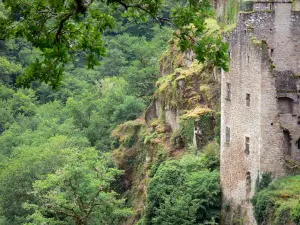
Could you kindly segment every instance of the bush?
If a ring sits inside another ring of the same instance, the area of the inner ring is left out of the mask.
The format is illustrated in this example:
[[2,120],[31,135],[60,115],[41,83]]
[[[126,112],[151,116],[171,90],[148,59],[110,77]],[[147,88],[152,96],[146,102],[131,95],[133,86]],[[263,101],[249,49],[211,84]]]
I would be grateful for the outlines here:
[[180,149],[184,148],[185,144],[180,132],[180,130],[175,130],[172,134],[170,140],[172,147],[174,147],[176,149]]
[[300,175],[281,178],[270,183],[270,175],[265,175],[262,179],[257,186],[257,190],[254,196],[251,200],[254,207],[254,215],[258,225],[263,224],[274,224],[278,225],[285,224],[290,224],[293,220],[296,224],[300,224],[300,205],[299,201],[300,191]]
[[263,222],[269,218],[269,215],[271,210],[274,205],[274,200],[273,202],[271,194],[266,191],[263,191],[256,194],[255,195],[251,200],[252,203],[254,207],[254,215],[256,220],[259,225],[262,224],[263,224]]
[[148,187],[148,197],[147,208],[145,218],[145,225],[177,224],[188,225],[210,223],[214,221],[218,223],[221,205],[221,199],[219,179],[219,172],[215,170],[211,171],[205,168],[208,159],[203,156],[192,156],[188,155],[179,160],[170,160],[160,165],[160,166],[154,176],[151,180]]
[[300,224],[300,202],[299,200],[296,206],[291,212],[291,217],[294,222],[298,225]]
[[257,192],[264,189],[268,187],[268,186],[272,181],[272,174],[270,173],[264,173],[263,172],[262,177],[259,181],[259,176],[257,181],[256,184],[256,190]]

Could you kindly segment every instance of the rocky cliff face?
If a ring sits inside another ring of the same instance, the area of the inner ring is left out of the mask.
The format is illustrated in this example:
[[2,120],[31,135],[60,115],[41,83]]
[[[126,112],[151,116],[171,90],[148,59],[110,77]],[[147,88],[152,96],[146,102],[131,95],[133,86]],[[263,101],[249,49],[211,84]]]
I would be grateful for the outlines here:
[[[154,98],[145,115],[145,119],[148,126],[151,126],[151,122],[155,119],[161,119],[169,126],[172,133],[180,132],[180,130],[184,129],[184,122],[188,120],[193,123],[193,131],[192,144],[199,149],[207,142],[204,129],[201,125],[200,119],[202,115],[209,115],[211,118],[211,130],[218,121],[218,113],[220,109],[220,105],[219,101],[220,95],[220,84],[219,73],[213,66],[209,65],[201,64],[196,61],[192,52],[182,53],[175,47],[177,43],[171,42],[172,47],[167,56],[162,59],[161,68],[161,73],[162,77],[157,81],[157,89]],[[208,20],[208,24],[214,29],[218,28],[216,21],[212,20]],[[209,137],[213,132],[208,135]]]
[[[188,52],[182,53],[176,46],[176,39],[170,42],[170,49],[161,61],[161,77],[157,82],[157,88],[151,104],[145,114],[145,118],[141,118],[135,121],[130,121],[119,126],[112,134],[115,139],[115,143],[116,149],[113,154],[119,168],[126,171],[122,179],[124,184],[119,187],[129,199],[130,203],[138,213],[123,224],[134,224],[141,218],[144,213],[147,196],[147,185],[149,181],[149,177],[153,176],[160,164],[168,158],[179,158],[183,155],[192,151],[194,155],[210,142],[219,142],[220,108],[220,84],[219,73],[213,66],[209,65],[201,64],[196,61],[192,52]],[[219,28],[215,20],[208,20],[207,23],[214,31]]]

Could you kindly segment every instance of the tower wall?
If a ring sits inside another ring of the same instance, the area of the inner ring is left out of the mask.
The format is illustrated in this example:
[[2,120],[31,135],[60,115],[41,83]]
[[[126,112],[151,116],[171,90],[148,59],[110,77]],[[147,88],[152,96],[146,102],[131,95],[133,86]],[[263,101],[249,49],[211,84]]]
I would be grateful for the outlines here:
[[[230,53],[231,59],[230,72],[222,74],[221,99],[221,180],[223,190],[223,204],[230,205],[224,224],[232,224],[235,219],[242,219],[245,224],[256,224],[250,200],[254,193],[256,180],[262,173],[269,172],[276,178],[293,172],[287,166],[287,160],[300,163],[300,151],[298,143],[300,136],[299,114],[300,110],[299,103],[300,84],[298,74],[300,74],[300,13],[292,11],[292,4],[287,2],[255,2],[253,6],[256,11],[249,13],[240,13],[239,21],[237,26],[228,39],[230,43]],[[231,92],[230,100],[227,92]],[[228,133],[230,133],[230,141],[228,141]]]

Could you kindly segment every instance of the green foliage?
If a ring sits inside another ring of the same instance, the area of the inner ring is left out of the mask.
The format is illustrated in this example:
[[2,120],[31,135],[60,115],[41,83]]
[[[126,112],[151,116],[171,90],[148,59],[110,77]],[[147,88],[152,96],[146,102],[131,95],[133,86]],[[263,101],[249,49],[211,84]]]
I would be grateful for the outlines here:
[[34,189],[34,194],[37,199],[37,204],[25,204],[24,208],[34,209],[34,213],[28,217],[30,225],[45,223],[52,224],[106,224],[119,224],[122,218],[126,217],[132,213],[129,209],[124,207],[124,199],[117,199],[116,193],[111,190],[110,184],[120,172],[116,169],[110,168],[105,157],[98,157],[98,152],[92,148],[88,148],[81,152],[72,152],[69,158],[70,162],[65,166],[54,173],[50,174],[44,179],[35,181],[33,185]]
[[156,150],[155,148],[156,153],[155,151],[155,156],[152,162],[151,169],[150,167],[149,177],[153,177],[155,174],[157,170],[162,163],[168,159],[168,154],[165,149],[161,146],[158,146]]
[[119,123],[130,120],[134,120],[140,116],[145,109],[146,107],[142,100],[139,99],[133,96],[126,96],[124,100],[123,104],[118,105],[115,110],[112,116],[113,121],[117,123]]
[[[56,88],[61,84],[64,68],[69,62],[78,60],[78,54],[89,68],[99,64],[99,57],[105,56],[105,48],[103,38],[104,31],[109,30],[114,26],[121,15],[131,22],[136,20],[145,22],[150,18],[161,24],[170,23],[180,30],[176,35],[179,39],[179,45],[182,51],[189,49],[193,50],[196,54],[196,58],[201,62],[208,62],[227,71],[229,59],[227,55],[228,48],[228,44],[224,43],[221,36],[205,32],[206,28],[205,18],[212,15],[212,9],[208,1],[197,2],[192,0],[169,2],[161,0],[124,1],[110,0],[102,2],[96,1],[70,0],[64,3],[59,1],[41,0],[32,2],[27,0],[19,2],[10,0],[3,2],[6,9],[0,18],[0,24],[6,24],[3,36],[4,38],[13,37],[22,37],[29,41],[33,46],[42,52],[41,57],[37,57],[26,69],[24,75],[18,79],[21,84],[29,88],[31,81],[42,81],[47,83]],[[120,73],[122,68],[127,62],[124,56],[120,51],[113,50],[108,53],[109,57],[113,59],[117,67],[115,68],[104,62],[107,69],[107,75],[111,75],[115,73]],[[137,62],[145,67],[150,61],[142,57]],[[146,55],[152,51],[142,51],[142,56]],[[17,15],[23,15],[20,20]],[[144,47],[135,49],[139,51]],[[122,6],[126,10],[120,10]],[[120,60],[116,61],[117,56]]]
[[170,140],[172,146],[176,149],[180,149],[184,147],[185,145],[185,144],[182,138],[182,132],[181,134],[180,130],[176,130],[172,132]]
[[270,173],[263,173],[260,179],[258,176],[256,183],[256,190],[254,191],[258,192],[268,187],[268,186],[272,181],[272,174]]
[[212,142],[210,143],[209,143],[201,149],[203,163],[206,165],[206,168],[214,169],[215,170],[219,170],[220,166],[220,147],[218,143]]
[[22,68],[20,64],[16,64],[12,62],[11,62],[5,57],[1,57],[0,55],[0,72],[1,76],[0,81],[5,84],[9,85],[13,85],[15,82],[17,76],[22,72]]
[[144,144],[148,144],[152,142],[150,141],[158,137],[158,133],[156,131],[150,134],[145,136],[144,140]]
[[181,133],[181,134],[186,145],[191,144],[193,144],[193,142],[195,127],[201,131],[201,143],[197,143],[200,148],[204,146],[211,138],[213,134],[213,126],[212,122],[213,118],[213,111],[207,108],[196,108],[192,110],[187,112],[180,117]]
[[65,164],[69,160],[69,156],[76,147],[75,147],[79,141],[73,140],[68,140],[68,138],[64,136],[58,136],[48,140],[48,141],[43,144],[35,146],[23,146],[15,149],[13,155],[19,156],[5,162],[1,165],[6,169],[0,172],[0,183],[1,195],[0,202],[3,209],[3,214],[7,220],[5,224],[22,224],[25,220],[25,218],[30,211],[27,209],[22,209],[22,204],[26,202],[34,202],[32,183],[37,179],[42,179],[48,173],[54,172],[57,169]]
[[[119,68],[118,73],[108,77],[104,72],[108,67],[96,67],[92,71],[84,67],[86,61],[83,56],[87,52],[77,52],[78,59],[73,64],[70,60],[64,67],[64,77],[63,84],[55,90],[43,83],[33,82],[30,89],[16,89],[16,77],[20,75],[28,65],[36,62],[36,58],[41,62],[47,58],[43,50],[21,38],[17,38],[0,42],[0,69],[1,75],[0,90],[0,220],[3,225],[18,225],[28,222],[38,224],[46,223],[67,224],[73,224],[72,219],[57,213],[58,217],[54,218],[54,210],[60,210],[56,203],[60,200],[72,202],[70,188],[65,181],[67,175],[80,180],[82,185],[78,191],[91,199],[97,183],[96,176],[96,171],[87,165],[91,161],[87,156],[85,161],[75,157],[83,156],[82,151],[99,152],[107,152],[111,150],[114,139],[110,137],[111,133],[119,124],[141,116],[143,111],[153,92],[155,82],[159,69],[158,63],[161,52],[165,51],[167,45],[166,41],[170,36],[170,29],[161,30],[150,26],[146,33],[126,33],[127,25],[125,22],[122,29],[122,34],[110,34],[106,35],[108,53],[117,51],[125,57],[126,65]],[[101,191],[101,204],[103,208],[97,206],[89,216],[89,224],[104,223],[94,218],[101,218],[111,224],[115,224],[131,213],[125,206],[124,199],[120,198],[113,190],[119,190],[115,180],[112,185]],[[142,151],[137,154],[138,159],[134,161],[130,156],[133,150],[124,161],[130,169],[137,162],[141,168],[147,154]],[[105,170],[101,170],[101,176],[106,179],[112,176],[105,172],[114,171],[114,163],[99,159],[98,163],[105,163]],[[125,130],[122,136],[130,137],[123,144],[127,146],[132,146],[138,138],[139,132],[133,132],[132,136]],[[102,60],[103,66],[107,66],[113,59],[117,61],[116,55],[110,55]],[[144,126],[142,121],[137,123],[133,130],[138,130]],[[118,172],[119,186],[123,183],[123,175]],[[76,212],[82,216],[85,212],[77,207]],[[42,72],[47,71],[47,65],[42,63]],[[115,69],[118,65],[110,64],[110,68]],[[112,180],[104,180],[108,186]],[[34,76],[40,71],[32,70]],[[47,208],[51,201],[53,208]],[[7,1],[7,4],[19,4]],[[5,30],[11,24],[7,23]],[[44,185],[38,187],[39,182]],[[51,196],[55,192],[58,196]],[[86,204],[92,202],[87,199]],[[30,2],[24,1],[24,5]],[[23,207],[26,202],[27,207]],[[3,6],[1,1],[0,8]]]
[[263,224],[267,223],[279,225],[282,224],[288,224],[292,222],[299,223],[299,200],[300,188],[299,184],[300,180],[300,176],[299,175],[286,177],[281,178],[270,183],[267,175],[265,178],[264,184],[259,187],[266,186],[268,182],[269,185],[263,189],[258,189],[251,201],[254,207],[254,215],[258,224]]
[[238,6],[237,8],[237,2],[234,0],[230,0],[229,4],[226,10],[226,12],[225,19],[227,20],[226,23],[228,24],[232,24],[236,22],[237,12],[238,14],[239,8]]
[[180,133],[183,138],[185,144],[193,144],[194,130],[195,129],[194,124],[194,120],[181,120],[180,123],[181,127],[180,128]]
[[179,160],[169,160],[160,165],[154,176],[149,183],[147,209],[145,219],[145,224],[203,224],[212,220],[219,221],[220,205],[220,194],[219,173],[214,170],[211,171],[207,169],[207,162],[204,156],[202,157],[186,156]]
[[201,142],[199,146],[201,147],[207,144],[208,140],[211,139],[212,135],[213,135],[212,122],[212,115],[210,114],[205,114],[201,116],[197,122],[196,120],[197,125],[201,130],[202,134],[201,135]]
[[[122,146],[126,148],[131,148],[138,140],[138,134],[142,126],[144,126],[144,123],[142,122],[132,121],[128,121],[128,122],[121,124],[114,130],[112,132],[112,137],[116,138],[119,143],[121,143],[121,147]],[[119,146],[114,146],[117,147]]]
[[291,218],[296,224],[300,224],[300,200],[297,205],[292,209],[291,214]]
[[17,92],[13,94],[12,98],[8,101],[8,104],[12,112],[15,117],[20,114],[26,116],[33,116],[35,113],[35,96],[33,91],[31,90],[18,90]]
[[217,113],[219,112],[215,113],[214,120],[215,118],[214,131],[214,135],[216,142],[220,145],[221,128],[221,113]]
[[270,194],[264,191],[264,192],[255,195],[251,200],[251,201],[254,206],[254,215],[256,220],[258,224],[262,224],[265,221],[270,217],[270,213],[274,205],[274,203],[272,199]]
[[[204,29],[211,25],[203,21],[210,11],[208,2],[171,2],[159,0],[125,1],[94,1],[70,0],[62,2],[57,0],[19,1],[0,1],[0,38],[5,40],[0,43],[0,224],[7,225],[33,224],[118,224],[133,212],[125,205],[125,200],[115,192],[117,188],[127,182],[134,187],[130,192],[138,192],[140,197],[148,180],[144,177],[154,177],[150,193],[155,198],[155,182],[163,182],[168,179],[163,168],[174,167],[175,174],[179,171],[178,191],[167,193],[164,188],[158,194],[165,197],[160,203],[164,209],[152,218],[156,224],[164,224],[164,219],[172,221],[171,215],[182,215],[182,219],[187,225],[190,216],[195,223],[199,221],[214,224],[218,219],[220,190],[217,171],[218,159],[214,152],[215,146],[207,146],[206,153],[200,157],[186,157],[180,161],[164,163],[169,153],[158,142],[165,138],[166,124],[159,124],[152,133],[145,132],[144,124],[138,119],[149,102],[155,88],[154,84],[159,73],[159,62],[161,55],[167,48],[167,42],[173,30],[164,24],[173,19],[176,27],[184,29],[177,33],[182,50],[193,49],[201,60],[226,69],[226,56],[222,54],[227,45],[219,43],[218,34]],[[108,158],[102,156],[121,143],[120,153],[127,174],[122,174]],[[149,17],[159,21],[164,29],[159,28],[149,21]],[[111,132],[117,127],[117,141],[112,144],[116,137],[111,138]],[[29,89],[16,89],[17,85],[16,80]],[[152,157],[152,165],[144,164],[147,157]],[[201,46],[204,40],[209,42],[213,47]],[[135,181],[128,179],[128,171],[133,174]],[[188,39],[188,34],[195,34],[195,41]],[[139,19],[139,26],[132,22]],[[138,185],[141,178],[145,184]],[[118,187],[116,178],[121,179]],[[130,147],[132,151],[122,151]],[[132,204],[133,200],[129,198],[128,203]],[[55,88],[55,91],[43,82]],[[116,30],[110,29],[115,24]]]

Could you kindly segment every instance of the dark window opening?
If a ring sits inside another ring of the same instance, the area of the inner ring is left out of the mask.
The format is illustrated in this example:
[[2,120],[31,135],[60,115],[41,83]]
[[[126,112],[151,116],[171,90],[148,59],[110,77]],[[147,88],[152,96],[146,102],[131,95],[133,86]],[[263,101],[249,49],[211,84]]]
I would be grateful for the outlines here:
[[246,96],[246,106],[250,106],[250,94],[247,93]]
[[270,3],[270,10],[274,10],[274,3]]
[[297,124],[300,125],[300,117],[298,117],[298,121]]
[[231,59],[231,52],[229,50],[228,53],[229,59]]
[[249,194],[251,190],[251,173],[248,171],[246,174],[246,190],[247,194]]
[[231,84],[229,83],[226,84],[227,88],[227,98],[226,96],[227,100],[231,100]]
[[226,143],[229,143],[230,141],[230,127],[226,127]]
[[300,148],[300,137],[297,142],[297,146],[299,150]]
[[271,126],[273,126],[273,123],[271,123]]
[[245,152],[248,156],[250,152],[250,138],[249,137],[245,137]]
[[248,65],[250,61],[250,56],[248,54],[247,59]]
[[286,97],[281,97],[277,99],[279,100],[278,101],[279,113],[282,114],[292,113],[293,109],[293,99]]
[[284,135],[283,144],[283,149],[285,154],[291,156],[291,136],[289,131],[285,129],[284,131],[283,129],[283,137]]
[[270,56],[273,57],[274,53],[274,49],[271,49],[270,52]]

